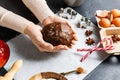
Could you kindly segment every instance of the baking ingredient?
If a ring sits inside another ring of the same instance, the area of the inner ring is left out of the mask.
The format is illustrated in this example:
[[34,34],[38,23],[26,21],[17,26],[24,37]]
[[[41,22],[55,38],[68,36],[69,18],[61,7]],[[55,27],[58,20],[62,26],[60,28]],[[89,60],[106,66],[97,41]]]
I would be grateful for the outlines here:
[[120,11],[117,9],[113,9],[109,12],[112,12],[110,13],[114,15],[113,16],[114,18],[119,17],[120,17]]
[[4,41],[0,40],[0,68],[1,68],[5,65],[8,60],[10,55],[10,51],[9,47]]
[[106,18],[102,18],[99,22],[99,25],[104,28],[107,28],[111,26],[111,24],[110,20]]
[[113,23],[116,27],[120,27],[120,18],[114,18],[112,22],[112,25]]
[[91,45],[96,42],[93,40],[93,38],[88,37],[90,38],[86,39],[86,44]]
[[69,47],[70,45],[71,47],[71,42],[73,39],[73,34],[72,36],[73,33],[71,27],[64,23],[56,22],[49,24],[44,27],[42,31],[43,37],[43,38],[45,41],[50,43],[54,45],[54,46],[61,45],[65,45]]
[[90,30],[86,30],[85,34],[86,36],[90,36],[92,33],[92,31]]
[[112,35],[112,37],[111,37],[114,43],[120,41],[120,37],[117,36],[119,35]]

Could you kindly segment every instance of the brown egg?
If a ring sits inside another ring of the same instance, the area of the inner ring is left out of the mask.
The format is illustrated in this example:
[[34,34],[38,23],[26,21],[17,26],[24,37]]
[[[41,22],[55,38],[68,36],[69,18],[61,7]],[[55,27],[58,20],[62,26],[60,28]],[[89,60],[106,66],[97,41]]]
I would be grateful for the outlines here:
[[106,18],[102,18],[99,22],[99,25],[104,28],[106,28],[110,27],[111,24],[110,20]]
[[109,12],[111,12],[111,15],[112,13],[114,18],[115,18],[120,16],[120,11],[117,9],[113,9]]
[[112,25],[113,23],[116,27],[120,27],[120,18],[114,18],[112,22]]

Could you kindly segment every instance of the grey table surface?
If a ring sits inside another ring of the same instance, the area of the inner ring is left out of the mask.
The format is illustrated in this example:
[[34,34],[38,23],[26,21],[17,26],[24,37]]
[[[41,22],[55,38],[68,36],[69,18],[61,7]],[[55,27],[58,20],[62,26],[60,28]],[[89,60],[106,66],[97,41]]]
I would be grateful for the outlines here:
[[[120,56],[111,56],[108,58],[103,62],[88,75],[86,76],[84,80],[120,80],[120,75],[119,77],[120,71]],[[91,19],[93,23],[97,25],[96,22],[94,14],[96,10],[103,9],[110,10],[116,8],[116,9],[120,9],[120,0],[84,0],[83,4],[78,7],[73,7],[74,11],[75,10],[82,15]],[[22,2],[21,0],[0,0],[0,6],[1,6],[16,13],[17,14],[18,14],[34,22],[34,23],[38,23],[38,21],[35,17],[25,6]],[[3,41],[7,41],[19,35],[20,33],[17,32],[3,27],[0,27],[0,39],[5,40]],[[47,2],[50,8],[55,12],[57,12],[61,7],[63,8],[68,7],[64,2],[63,0],[47,0]],[[1,68],[0,71],[0,75],[4,75],[6,72],[7,71],[3,68]]]

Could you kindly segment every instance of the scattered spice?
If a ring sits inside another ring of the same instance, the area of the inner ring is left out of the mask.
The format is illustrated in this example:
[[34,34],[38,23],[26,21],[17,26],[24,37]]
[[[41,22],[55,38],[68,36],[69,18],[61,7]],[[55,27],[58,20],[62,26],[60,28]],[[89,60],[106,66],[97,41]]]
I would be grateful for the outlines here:
[[86,36],[90,36],[92,33],[92,31],[90,30],[86,30],[85,34]]
[[86,39],[86,44],[91,45],[96,42],[93,40],[93,38],[88,37],[90,38]]
[[113,43],[120,41],[120,37],[117,36],[119,35],[112,35],[112,37],[111,37],[113,41]]

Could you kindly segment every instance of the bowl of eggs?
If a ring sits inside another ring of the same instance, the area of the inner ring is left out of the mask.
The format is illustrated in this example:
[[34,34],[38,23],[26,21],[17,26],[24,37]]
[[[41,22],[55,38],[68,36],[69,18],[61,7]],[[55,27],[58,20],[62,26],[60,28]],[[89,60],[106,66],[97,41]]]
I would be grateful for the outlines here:
[[[116,9],[113,9],[109,11],[105,10],[97,10],[95,14],[95,16],[98,26],[100,29],[100,35],[101,39],[102,39],[106,38],[104,37],[111,38],[113,42],[113,47],[114,45],[115,49],[107,51],[106,52],[110,54],[119,55],[120,55],[120,10]],[[104,47],[108,44],[103,44],[103,48]]]
[[109,11],[105,10],[97,10],[95,15],[98,25],[99,28],[103,28],[116,27],[120,27],[120,10],[116,9],[113,9]]

